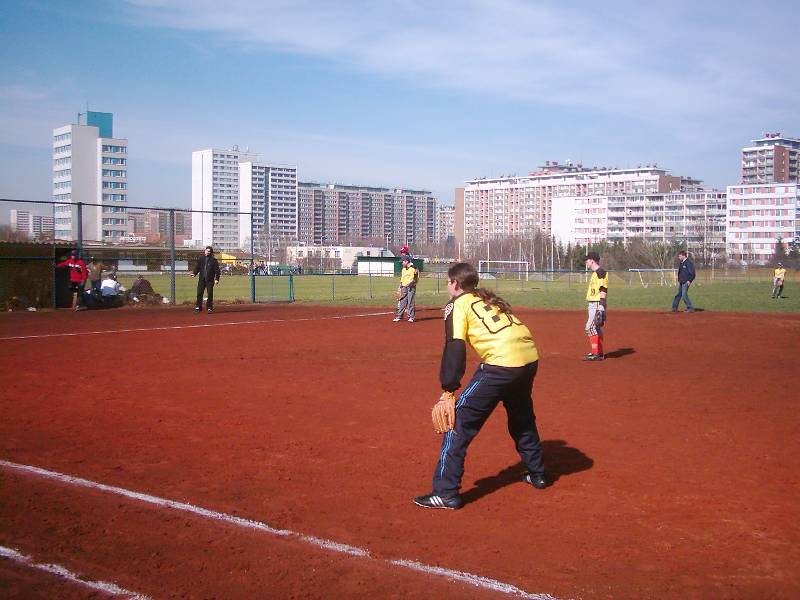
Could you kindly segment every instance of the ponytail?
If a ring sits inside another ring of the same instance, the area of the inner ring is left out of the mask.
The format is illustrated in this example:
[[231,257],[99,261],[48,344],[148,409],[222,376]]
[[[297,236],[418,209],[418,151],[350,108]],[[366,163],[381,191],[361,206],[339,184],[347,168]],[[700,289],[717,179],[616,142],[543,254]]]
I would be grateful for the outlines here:
[[479,276],[473,265],[466,263],[457,263],[448,269],[448,276],[450,280],[454,280],[458,282],[460,288],[466,292],[471,292],[475,294],[487,304],[495,307],[500,312],[506,314],[510,314],[512,310],[511,305],[492,291],[485,288],[478,288]]
[[489,289],[483,288],[476,288],[473,292],[487,304],[496,307],[498,311],[504,314],[509,314],[513,311],[509,303]]

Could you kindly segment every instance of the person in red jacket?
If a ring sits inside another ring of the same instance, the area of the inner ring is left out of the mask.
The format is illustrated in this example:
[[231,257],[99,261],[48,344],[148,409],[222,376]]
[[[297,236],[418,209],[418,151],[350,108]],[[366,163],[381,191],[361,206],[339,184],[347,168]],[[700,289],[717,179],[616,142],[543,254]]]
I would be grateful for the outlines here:
[[81,310],[85,309],[83,302],[83,294],[84,288],[88,275],[87,267],[84,261],[78,255],[77,251],[73,250],[69,259],[55,265],[60,268],[68,268],[70,276],[70,287],[73,294],[72,307],[75,310]]

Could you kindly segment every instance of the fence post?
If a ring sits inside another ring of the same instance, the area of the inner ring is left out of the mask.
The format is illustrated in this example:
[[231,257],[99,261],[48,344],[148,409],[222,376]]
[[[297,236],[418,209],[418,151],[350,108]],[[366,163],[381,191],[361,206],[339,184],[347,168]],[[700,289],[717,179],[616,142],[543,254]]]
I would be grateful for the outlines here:
[[335,300],[335,274],[332,274],[331,276],[332,288],[332,300]]
[[371,262],[369,262],[368,265],[368,276],[369,298],[373,300],[372,285],[371,266]]
[[77,248],[78,256],[82,258],[83,238],[82,228],[83,222],[83,203],[78,201],[77,206]]
[[254,234],[253,215],[251,211],[250,216],[250,263],[248,267],[248,270],[250,274],[250,301],[253,305],[256,301],[255,276],[254,246]]
[[175,306],[176,302],[175,275],[175,242],[174,238],[175,222],[175,213],[174,209],[169,209],[169,229],[168,234],[170,254],[170,304]]

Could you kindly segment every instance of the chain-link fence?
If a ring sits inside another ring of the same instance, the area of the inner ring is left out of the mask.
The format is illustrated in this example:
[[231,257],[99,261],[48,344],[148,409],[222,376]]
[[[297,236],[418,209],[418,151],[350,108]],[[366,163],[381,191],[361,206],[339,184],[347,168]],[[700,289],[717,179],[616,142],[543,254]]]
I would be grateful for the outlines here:
[[114,305],[179,304],[195,302],[197,283],[190,276],[206,245],[213,245],[222,273],[220,283],[215,289],[215,299],[224,302],[254,302],[291,301],[291,287],[288,281],[266,282],[250,266],[259,263],[251,242],[253,237],[251,213],[227,211],[194,211],[186,209],[149,207],[123,204],[60,203],[40,201],[0,199],[0,303],[6,310],[68,307],[73,304],[71,256],[74,251],[83,262],[79,267],[86,272],[83,287],[87,290],[97,289],[102,300],[103,280],[112,279],[120,285]]

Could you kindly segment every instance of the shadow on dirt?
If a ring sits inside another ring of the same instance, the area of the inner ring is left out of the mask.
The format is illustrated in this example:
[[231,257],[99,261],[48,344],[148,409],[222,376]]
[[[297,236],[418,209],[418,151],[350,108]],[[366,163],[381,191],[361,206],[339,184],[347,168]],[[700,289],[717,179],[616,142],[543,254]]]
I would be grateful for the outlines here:
[[605,359],[614,359],[623,357],[629,355],[634,354],[636,351],[632,348],[621,348],[605,354]]
[[[542,442],[545,464],[549,485],[555,484],[562,477],[593,468],[594,461],[580,450],[570,446],[564,440],[547,440]],[[504,469],[495,475],[477,480],[473,487],[462,493],[462,498],[465,503],[473,502],[506,486],[523,482],[522,478],[527,470],[522,463],[517,463]]]

